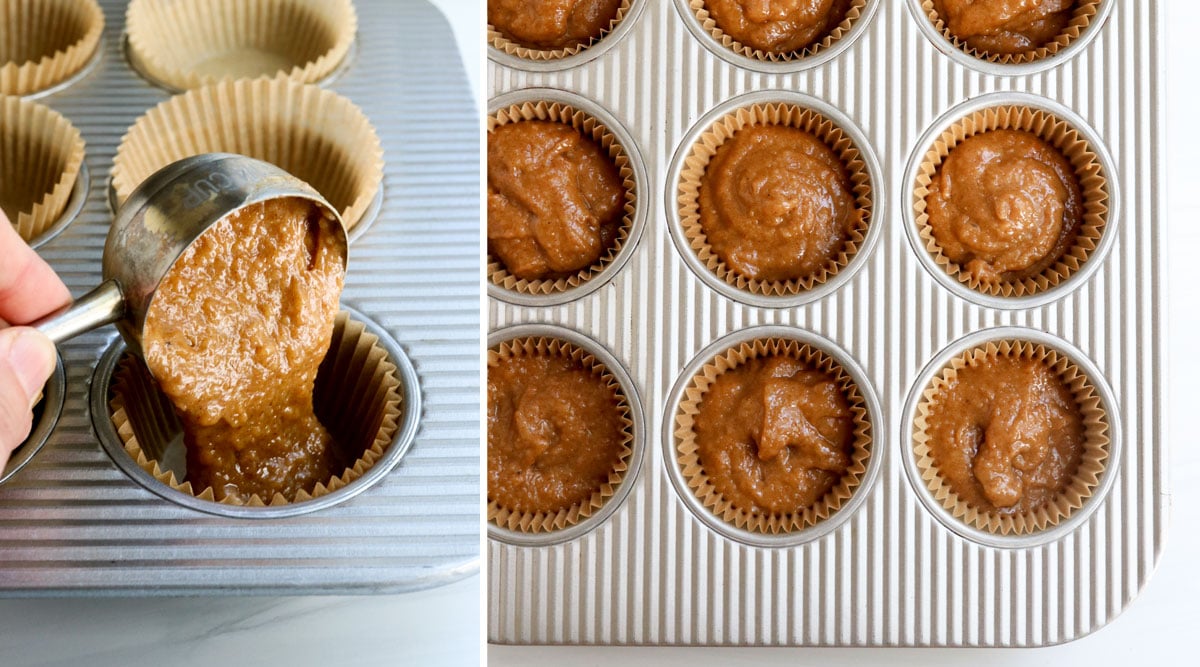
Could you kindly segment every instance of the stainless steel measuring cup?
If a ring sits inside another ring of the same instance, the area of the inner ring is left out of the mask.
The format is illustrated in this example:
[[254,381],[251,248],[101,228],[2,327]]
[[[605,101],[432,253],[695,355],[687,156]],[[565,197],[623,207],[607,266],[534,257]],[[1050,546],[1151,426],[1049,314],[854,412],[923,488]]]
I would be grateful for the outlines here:
[[67,308],[36,323],[34,327],[58,343],[114,321],[131,349],[141,356],[143,324],[158,285],[189,246],[220,219],[251,204],[284,197],[298,197],[312,201],[333,221],[344,267],[347,261],[347,237],[339,212],[309,185],[274,165],[240,155],[213,153],[186,158],[161,169],[136,188],[117,214],[106,240],[102,262],[103,283]]

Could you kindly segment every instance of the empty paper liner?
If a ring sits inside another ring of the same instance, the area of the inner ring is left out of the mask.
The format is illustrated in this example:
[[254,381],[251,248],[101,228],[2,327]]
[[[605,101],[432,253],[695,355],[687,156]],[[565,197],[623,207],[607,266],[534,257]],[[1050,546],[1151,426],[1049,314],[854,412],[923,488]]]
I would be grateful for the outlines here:
[[0,95],[0,207],[25,241],[31,242],[53,225],[65,210],[83,165],[85,144],[80,132],[62,115],[46,106],[15,97]]
[[123,203],[140,183],[161,168],[186,157],[213,152],[235,153],[270,162],[310,184],[339,211],[348,230],[358,224],[380,190],[383,170],[383,153],[379,138],[365,114],[349,100],[326,89],[278,78],[270,79],[227,81],[184,93],[164,101],[139,118],[122,139],[114,159],[112,182],[118,203]]
[[129,58],[135,67],[157,82],[178,90],[186,90],[229,79],[281,76],[302,83],[315,83],[329,76],[345,59],[355,36],[358,21],[351,0],[133,0],[128,7],[126,18]]
[[0,0],[0,95],[27,95],[51,88],[62,83],[83,69],[96,50],[104,27],[104,16],[96,0]]

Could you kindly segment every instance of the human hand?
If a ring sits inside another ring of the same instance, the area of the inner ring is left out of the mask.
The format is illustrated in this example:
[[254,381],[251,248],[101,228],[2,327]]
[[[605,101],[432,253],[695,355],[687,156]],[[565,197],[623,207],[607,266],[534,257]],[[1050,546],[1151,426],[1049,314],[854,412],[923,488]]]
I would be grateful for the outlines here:
[[51,313],[71,302],[70,293],[59,277],[20,237],[4,213],[0,210],[0,472],[4,469],[11,452],[27,438],[32,426],[32,406],[53,370],[56,356],[54,344],[35,329],[7,324],[26,324]]

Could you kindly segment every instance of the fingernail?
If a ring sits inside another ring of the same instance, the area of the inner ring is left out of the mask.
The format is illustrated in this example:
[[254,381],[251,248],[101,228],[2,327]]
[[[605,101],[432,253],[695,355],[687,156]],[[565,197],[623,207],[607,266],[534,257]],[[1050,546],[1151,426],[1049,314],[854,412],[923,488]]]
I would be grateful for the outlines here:
[[11,343],[8,353],[8,362],[26,394],[32,406],[40,395],[45,384],[53,370],[56,352],[54,345],[48,338],[34,331],[22,331]]

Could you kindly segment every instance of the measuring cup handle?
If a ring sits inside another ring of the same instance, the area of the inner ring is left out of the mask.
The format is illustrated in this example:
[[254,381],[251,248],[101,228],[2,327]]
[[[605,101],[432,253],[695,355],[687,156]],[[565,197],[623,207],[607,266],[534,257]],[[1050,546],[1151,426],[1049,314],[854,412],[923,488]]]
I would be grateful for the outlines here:
[[108,280],[72,304],[47,317],[32,324],[34,328],[47,336],[57,344],[104,325],[114,322],[123,317],[125,310],[125,303],[119,283],[115,280]]

